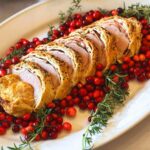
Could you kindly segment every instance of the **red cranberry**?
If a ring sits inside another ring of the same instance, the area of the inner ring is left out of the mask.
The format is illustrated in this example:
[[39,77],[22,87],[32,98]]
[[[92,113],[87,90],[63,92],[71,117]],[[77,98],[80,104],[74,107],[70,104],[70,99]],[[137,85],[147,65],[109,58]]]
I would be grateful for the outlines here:
[[3,127],[7,129],[10,127],[10,123],[6,121],[4,121],[1,123],[2,127]]
[[73,103],[77,105],[78,103],[79,105],[80,99],[81,98],[76,97],[73,99]]
[[63,125],[63,129],[67,131],[71,131],[72,129],[72,125],[68,122],[64,122]]
[[98,11],[94,11],[93,16],[94,19],[96,20],[100,19],[101,15],[101,13],[97,10]]
[[98,64],[96,68],[97,70],[102,71],[104,67],[103,66],[102,64]]
[[16,56],[15,55],[12,59],[12,63],[15,64],[16,64],[20,61],[18,57]]
[[28,54],[29,53],[35,50],[33,49],[35,48],[29,48],[26,53]]
[[92,23],[93,21],[93,16],[91,15],[87,15],[85,18],[85,19],[88,23]]
[[0,135],[4,135],[6,133],[6,129],[4,127],[0,126]]
[[26,113],[23,117],[24,120],[27,121],[31,119],[31,114],[30,113]]
[[39,134],[35,137],[36,142],[37,141],[40,141],[41,138]]
[[1,121],[5,120],[6,116],[4,113],[0,113],[0,121]]
[[80,95],[83,96],[87,95],[87,90],[85,88],[81,88],[79,91]]
[[47,107],[50,108],[54,108],[56,106],[55,103],[51,102],[47,104]]
[[21,130],[20,129],[19,125],[13,125],[12,127],[12,131],[15,133],[17,133]]
[[58,117],[57,120],[58,123],[61,124],[63,123],[63,118],[62,117]]
[[68,109],[67,107],[66,114],[67,116],[71,117],[75,117],[77,112],[75,108],[73,107],[69,107]]
[[94,103],[91,102],[88,104],[88,108],[89,110],[93,110],[95,107]]
[[35,37],[34,37],[32,41],[35,42],[40,41],[39,38]]
[[50,140],[51,139],[56,139],[58,135],[57,133],[53,132],[51,133],[49,133]]
[[41,136],[41,138],[45,140],[48,139],[48,133],[46,131],[42,131]]

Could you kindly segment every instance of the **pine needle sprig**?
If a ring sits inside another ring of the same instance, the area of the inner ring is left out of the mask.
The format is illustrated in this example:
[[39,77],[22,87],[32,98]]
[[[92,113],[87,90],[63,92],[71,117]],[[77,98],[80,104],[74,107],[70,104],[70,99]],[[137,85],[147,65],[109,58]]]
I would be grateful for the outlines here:
[[148,20],[150,24],[150,6],[146,5],[142,5],[138,3],[139,4],[134,4],[126,8],[126,7],[124,2],[124,10],[121,14],[121,16],[126,17],[136,17],[138,19],[144,18]]
[[[106,76],[105,77],[106,83],[110,90],[106,95],[103,101],[97,105],[97,109],[96,112],[91,115],[92,119],[91,118],[91,122],[85,133],[83,135],[82,144],[83,150],[91,149],[93,146],[93,136],[94,136],[99,133],[101,133],[104,127],[107,126],[108,121],[112,116],[116,107],[117,106],[125,101],[126,97],[128,94],[128,93],[127,89],[125,89],[121,88],[122,83],[124,82],[124,77],[126,76],[116,73],[112,75],[108,72]],[[117,83],[116,84],[113,80],[113,76],[115,75],[119,75],[119,82]]]

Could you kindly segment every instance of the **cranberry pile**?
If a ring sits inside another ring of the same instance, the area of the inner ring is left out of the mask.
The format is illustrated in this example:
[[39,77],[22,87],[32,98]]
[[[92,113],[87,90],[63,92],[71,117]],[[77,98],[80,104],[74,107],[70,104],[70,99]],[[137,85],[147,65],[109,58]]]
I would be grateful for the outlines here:
[[[52,110],[51,113],[47,114],[44,121],[44,127],[41,131],[35,138],[36,141],[50,139],[55,139],[62,130],[68,131],[72,131],[72,125],[68,122],[63,122],[63,116],[74,117],[77,115],[76,106],[83,110],[88,109],[90,112],[91,110],[95,111],[98,103],[103,101],[105,94],[110,90],[105,84],[105,77],[102,71],[104,67],[100,64],[96,67],[96,72],[94,76],[86,77],[86,84],[79,83],[74,87],[72,89],[69,95],[67,95],[64,99],[60,100],[54,100],[48,104],[45,109],[48,110]],[[128,88],[128,81],[135,79],[142,82],[150,78],[150,26],[146,19],[140,19],[141,23],[143,26],[142,32],[143,34],[142,45],[139,54],[137,54],[131,58],[127,56],[123,59],[123,64],[114,64],[110,66],[110,71],[113,73],[119,69],[122,74],[126,74],[125,81],[122,85],[122,88]],[[33,41],[28,41],[27,39],[23,39],[19,40],[16,44],[9,49],[6,55],[6,57],[13,53],[15,51],[20,50],[22,47],[24,51],[23,55],[27,54],[33,51],[35,47],[41,44],[47,43],[56,39],[62,36],[68,35],[68,34],[76,29],[89,24],[95,21],[100,19],[100,18],[108,16],[108,14],[115,15],[119,14],[123,9],[112,10],[112,11],[106,15],[102,14],[99,10],[94,11],[92,10],[83,15],[75,14],[72,19],[61,25],[57,29],[53,29],[51,33],[48,33],[48,37],[41,40],[36,37],[31,40]],[[30,134],[35,132],[36,128],[39,123],[39,119],[35,113],[30,114],[26,114],[22,117],[18,118],[12,116],[4,112],[5,111],[0,107],[0,136],[6,133],[7,129],[11,128],[14,133],[21,132],[27,139]],[[18,63],[20,60],[20,56],[15,55],[10,59],[6,60],[0,64],[0,77],[1,77],[7,74],[7,71],[10,65]],[[117,75],[113,77],[113,81],[117,83],[119,78]],[[90,122],[90,116],[89,119]]]

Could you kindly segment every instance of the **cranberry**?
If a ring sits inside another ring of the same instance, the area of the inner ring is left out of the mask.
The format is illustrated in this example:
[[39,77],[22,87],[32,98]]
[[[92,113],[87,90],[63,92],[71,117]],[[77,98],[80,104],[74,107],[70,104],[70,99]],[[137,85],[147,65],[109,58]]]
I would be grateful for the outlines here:
[[46,131],[42,131],[41,136],[41,138],[45,140],[48,139],[48,133]]
[[30,42],[26,39],[21,39],[20,42],[25,46]]
[[83,110],[87,108],[86,103],[82,102],[79,104],[79,108]]
[[96,98],[100,97],[101,93],[101,91],[99,90],[95,90],[93,93],[93,97]]
[[103,66],[102,64],[98,64],[96,68],[97,70],[102,71],[104,67]]
[[92,15],[88,15],[85,17],[85,21],[86,20],[88,24],[93,22],[93,16]]
[[0,121],[3,121],[6,117],[7,116],[3,113],[0,113]]
[[52,117],[49,113],[46,117],[46,121],[49,122],[52,120]]
[[33,49],[35,48],[29,48],[26,53],[28,54],[29,53],[35,50]]
[[36,142],[37,141],[40,141],[41,138],[39,134],[35,137]]
[[60,25],[59,27],[61,32],[65,32],[67,28],[66,25]]
[[93,83],[94,77],[92,76],[90,76],[86,78],[87,83]]
[[75,117],[77,112],[75,108],[73,107],[69,107],[68,109],[67,107],[66,114],[67,116],[71,117]]
[[87,95],[87,90],[85,88],[81,88],[79,91],[80,95],[83,96]]
[[79,105],[80,99],[81,98],[76,97],[73,99],[73,103],[77,105],[78,103]]
[[4,121],[1,123],[2,127],[3,127],[7,129],[10,127],[10,123],[6,121]]
[[56,106],[55,103],[51,102],[47,104],[47,107],[50,108],[54,108]]
[[100,19],[101,15],[100,11],[96,10],[98,11],[94,11],[93,16],[94,19],[96,20]]
[[77,20],[76,23],[76,27],[78,28],[82,26],[82,22],[84,21],[80,20]]
[[20,43],[16,43],[15,46],[16,49],[20,49],[22,46],[22,44]]
[[111,71],[113,72],[117,70],[117,66],[115,65],[111,65],[110,68]]
[[70,26],[68,30],[70,34],[72,32],[76,29],[72,27],[71,28]]
[[133,60],[137,62],[139,61],[139,56],[138,55],[134,55]]
[[13,122],[13,117],[9,115],[6,116],[6,121],[11,122],[9,123]]
[[90,97],[88,95],[83,97],[83,101],[86,102],[90,100]]
[[26,128],[22,128],[21,131],[21,132],[23,135],[27,135],[27,131]]
[[15,133],[17,133],[21,130],[20,129],[19,125],[13,125],[12,127],[12,131]]
[[63,118],[62,117],[58,117],[57,120],[58,123],[61,124],[63,123]]
[[65,99],[61,100],[61,104],[60,102],[61,106],[61,107],[65,108],[67,105],[67,101]]
[[26,121],[30,120],[31,118],[31,114],[29,113],[27,113],[23,115],[23,119]]
[[89,110],[93,110],[95,107],[94,103],[91,102],[88,104],[88,108]]
[[5,128],[0,126],[0,135],[4,135],[6,133],[6,129]]
[[11,61],[12,61],[13,64],[17,64],[20,60],[17,56],[14,56]]
[[71,131],[72,129],[72,125],[68,122],[64,122],[63,125],[63,129],[67,131]]
[[95,73],[97,77],[101,78],[102,76],[103,78],[103,73],[100,71],[96,71],[96,73]]
[[82,18],[81,14],[75,14],[74,17],[76,19],[81,19]]
[[57,133],[53,132],[51,133],[49,133],[50,140],[51,139],[56,139],[58,135]]
[[29,133],[34,131],[34,128],[31,126],[27,126],[26,128],[25,126],[25,130],[28,132],[26,133]]
[[118,11],[115,9],[111,11],[111,13],[114,17],[114,15],[118,15]]
[[35,42],[40,41],[39,38],[35,37],[34,37],[32,41]]
[[94,84],[97,85],[103,85],[104,83],[104,79],[102,78],[95,77],[94,80]]
[[146,54],[146,58],[150,59],[150,51],[147,51]]

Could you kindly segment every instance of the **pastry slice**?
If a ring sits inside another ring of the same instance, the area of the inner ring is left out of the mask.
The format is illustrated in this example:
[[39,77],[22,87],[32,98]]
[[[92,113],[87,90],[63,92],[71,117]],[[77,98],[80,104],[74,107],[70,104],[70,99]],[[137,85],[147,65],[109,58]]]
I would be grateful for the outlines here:
[[18,64],[11,67],[12,74],[14,74],[18,75],[21,79],[23,81],[29,84],[33,87],[34,91],[34,96],[35,104],[34,108],[35,110],[40,108],[42,107],[53,99],[55,94],[55,89],[53,84],[52,81],[53,80],[51,75],[50,75],[46,72],[38,65],[37,64],[32,62],[27,62],[23,61]]
[[37,50],[30,53],[22,58],[23,60],[31,62],[35,62],[37,64],[46,71],[52,76],[52,80],[54,87],[56,91],[54,99],[60,99],[67,95],[69,91],[72,86],[72,80],[71,82],[73,71],[69,66],[67,63],[46,51],[41,51]]
[[59,59],[59,60],[64,62],[69,65],[69,70],[71,70],[72,74],[72,81],[69,82],[72,82],[74,86],[75,85],[81,80],[82,80],[85,70],[84,63],[84,61],[78,52],[74,51],[71,49],[64,46],[63,44],[49,43],[50,44],[41,45],[36,48],[36,50],[45,51],[49,52],[52,55]]
[[119,52],[117,57],[120,62],[122,58],[122,57],[126,55],[131,56],[132,56],[136,53],[137,49],[137,47],[135,45],[135,36],[137,36],[133,31],[133,23],[127,19],[122,17],[116,16],[111,16],[113,17],[108,17],[96,22],[95,24],[100,26],[104,28],[110,32],[111,34],[115,36],[117,47]]
[[85,71],[84,80],[85,78],[85,77],[93,75],[95,72],[96,65],[98,60],[98,51],[97,49],[92,42],[91,42],[85,38],[79,35],[73,35],[75,36],[70,36],[62,38],[55,40],[56,43],[63,43],[66,47],[70,48],[79,53],[80,53],[81,56],[84,61],[84,68],[86,68]]
[[0,104],[7,113],[14,116],[19,117],[27,113],[31,113],[33,111],[34,107],[34,91],[33,87],[29,84],[22,81],[21,81],[20,77],[14,74],[10,74],[0,78]]
[[99,63],[103,65],[105,69],[104,70],[108,68],[110,65],[116,61],[117,49],[115,42],[115,39],[113,35],[109,32],[103,28],[97,25],[92,24],[92,25],[87,26],[83,28],[76,30],[76,31],[71,33],[71,35],[77,35],[77,34],[82,36],[86,38],[92,42],[94,44],[98,51],[98,58],[97,62],[99,65]]

